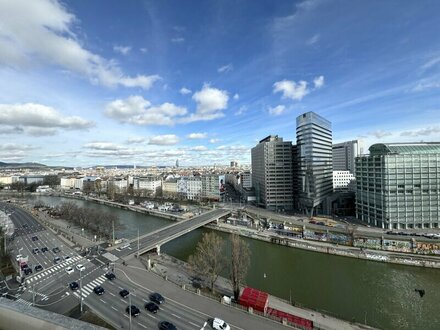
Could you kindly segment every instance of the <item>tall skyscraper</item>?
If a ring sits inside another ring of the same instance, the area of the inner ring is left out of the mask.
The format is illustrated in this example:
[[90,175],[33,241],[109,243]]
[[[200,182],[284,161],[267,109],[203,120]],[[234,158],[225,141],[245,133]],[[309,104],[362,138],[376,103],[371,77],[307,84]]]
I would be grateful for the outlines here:
[[333,171],[349,171],[353,174],[355,174],[355,158],[359,156],[364,153],[363,150],[363,142],[359,140],[355,140],[351,141],[348,141],[336,144],[333,144],[332,150],[333,166]]
[[292,185],[293,181],[292,160],[292,143],[284,140],[276,135],[272,135],[263,139],[253,148],[251,153],[252,169],[252,185],[255,190],[257,204],[271,210],[277,211],[286,210],[292,210],[293,206],[293,191]]
[[370,155],[356,158],[356,213],[358,218],[368,224],[383,228],[392,229],[439,228],[440,224],[440,143],[390,143],[388,144],[374,144],[369,149]]
[[332,134],[331,123],[327,120],[313,112],[307,112],[297,117],[296,122],[296,126],[298,157],[298,162],[299,166],[298,173],[298,192],[299,208],[312,216],[317,209],[322,212],[325,212],[324,201],[333,192],[332,171]]

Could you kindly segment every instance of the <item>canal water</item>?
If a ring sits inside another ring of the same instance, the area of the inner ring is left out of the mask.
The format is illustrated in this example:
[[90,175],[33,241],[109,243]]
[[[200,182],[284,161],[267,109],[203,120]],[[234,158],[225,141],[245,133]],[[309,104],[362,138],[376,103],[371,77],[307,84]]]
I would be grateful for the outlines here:
[[[422,268],[374,262],[300,250],[250,239],[245,239],[249,245],[252,254],[251,263],[246,281],[249,286],[259,289],[299,305],[327,313],[348,320],[355,320],[382,329],[440,329],[440,270]],[[117,237],[136,238],[138,227],[141,234],[146,233],[172,223],[168,220],[80,200],[67,199],[43,196],[33,198],[47,205],[54,205],[67,201],[73,201],[80,206],[110,211],[116,214],[126,227],[117,231]],[[193,252],[203,233],[210,229],[198,229],[161,247],[163,252],[185,261]],[[424,289],[426,293],[422,299],[415,289]],[[228,234],[218,232],[224,239],[228,240]]]

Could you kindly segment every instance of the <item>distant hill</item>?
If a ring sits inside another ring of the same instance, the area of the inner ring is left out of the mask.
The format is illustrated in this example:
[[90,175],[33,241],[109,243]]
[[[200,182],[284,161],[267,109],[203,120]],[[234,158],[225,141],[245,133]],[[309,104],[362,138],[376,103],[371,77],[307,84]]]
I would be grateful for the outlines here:
[[0,162],[0,168],[38,168],[47,167],[46,165],[38,163],[32,163],[28,162],[24,163],[10,163]]

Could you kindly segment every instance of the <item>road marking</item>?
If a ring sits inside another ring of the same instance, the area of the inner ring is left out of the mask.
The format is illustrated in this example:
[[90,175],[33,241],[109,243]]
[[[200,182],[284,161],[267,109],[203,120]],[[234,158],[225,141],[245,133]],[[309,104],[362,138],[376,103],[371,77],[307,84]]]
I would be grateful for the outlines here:
[[108,304],[103,300],[101,299],[99,300],[105,304]]
[[109,292],[108,292],[110,295],[115,296],[113,293]]
[[154,319],[156,319],[156,317],[155,316],[150,314],[151,313],[146,313],[146,315]]
[[199,328],[199,325],[196,324],[190,321],[189,322],[190,324],[198,328]]
[[142,324],[137,322],[139,326],[143,327],[143,328],[147,329],[147,327],[146,326]]
[[114,307],[112,306],[110,307],[116,311],[119,311]]
[[175,314],[172,313],[170,314],[179,319],[181,319],[181,317]]

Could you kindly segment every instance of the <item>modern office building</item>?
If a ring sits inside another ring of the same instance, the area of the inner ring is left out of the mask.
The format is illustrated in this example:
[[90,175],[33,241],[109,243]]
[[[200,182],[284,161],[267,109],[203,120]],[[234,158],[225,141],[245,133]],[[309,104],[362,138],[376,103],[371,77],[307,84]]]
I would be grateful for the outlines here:
[[363,146],[363,142],[360,140],[354,140],[352,141],[348,141],[332,145],[332,151],[333,171],[349,171],[354,174],[355,172],[355,159],[359,156],[364,153]]
[[355,178],[354,174],[349,171],[333,171],[333,188],[335,192],[340,191],[354,191],[356,187],[355,184]]
[[329,209],[325,204],[326,198],[330,196],[333,191],[332,176],[332,130],[330,122],[317,114],[313,112],[307,112],[297,117],[296,122],[297,145],[298,161],[299,167],[297,171],[298,175],[297,181],[298,187],[298,208],[311,216],[315,213],[327,213]]
[[256,203],[261,206],[274,211],[292,210],[293,206],[292,171],[292,143],[284,140],[276,135],[271,135],[261,140],[251,151],[252,173],[252,185],[255,189]]
[[383,228],[394,229],[439,228],[440,218],[440,143],[391,143],[387,144],[374,144],[369,149],[370,155],[356,158],[356,177],[357,181],[356,194],[356,213],[358,218],[368,224]]

